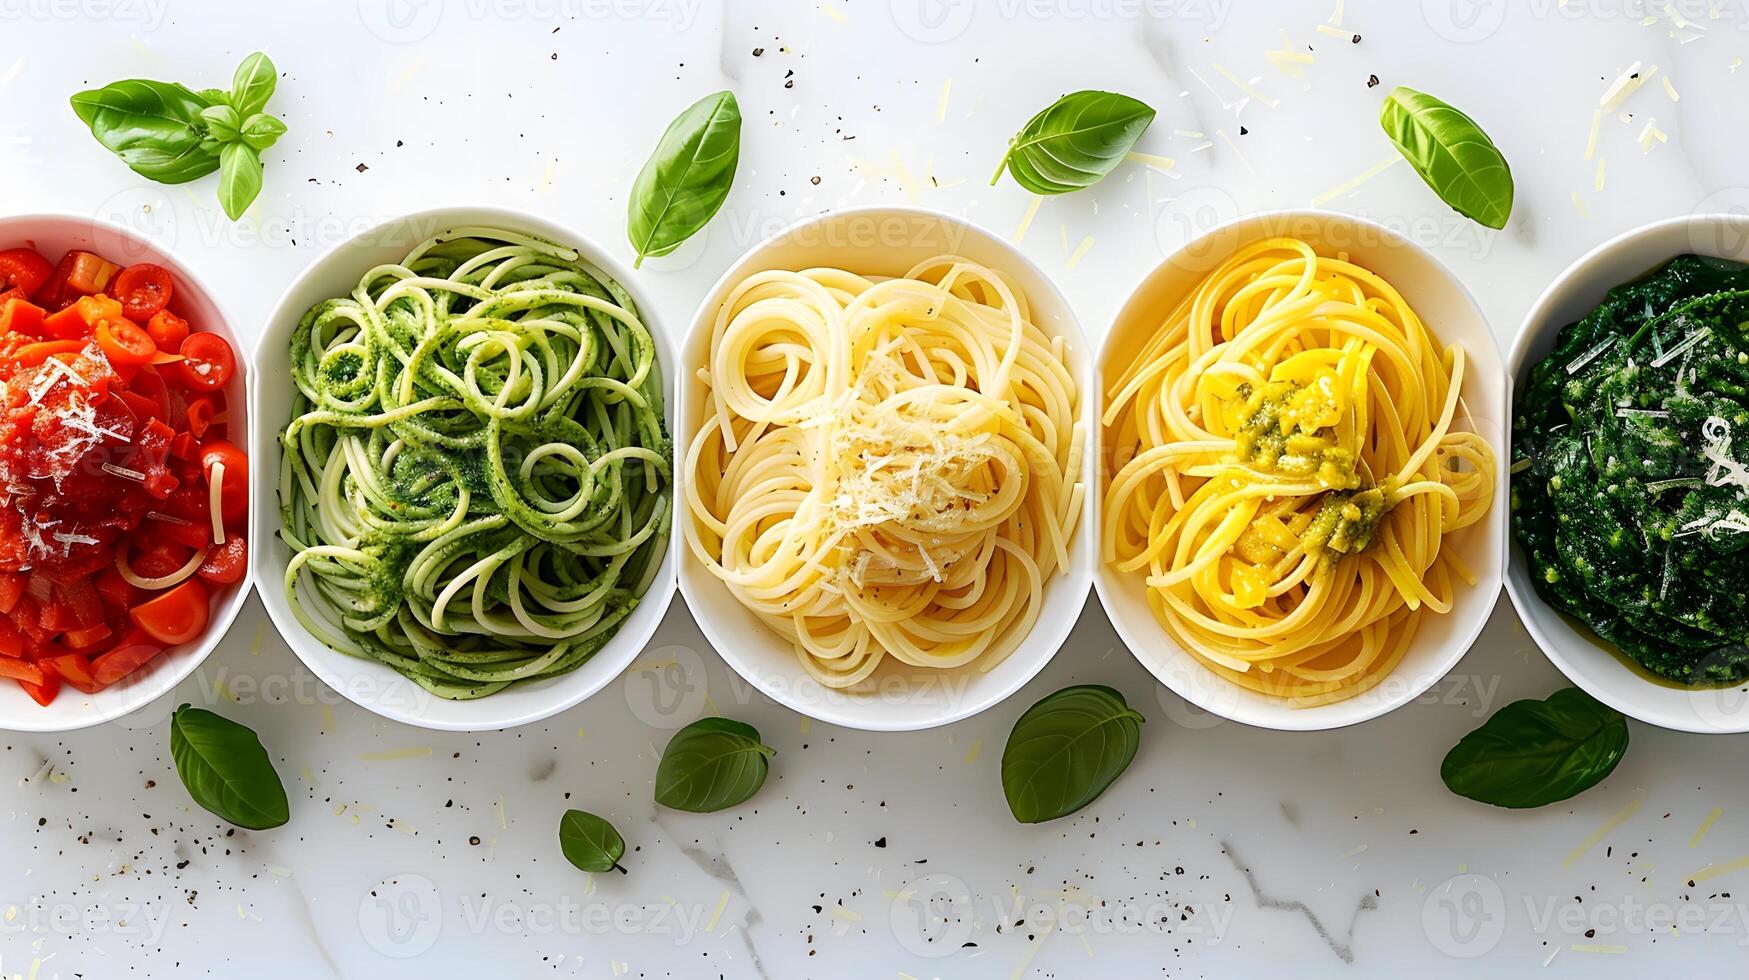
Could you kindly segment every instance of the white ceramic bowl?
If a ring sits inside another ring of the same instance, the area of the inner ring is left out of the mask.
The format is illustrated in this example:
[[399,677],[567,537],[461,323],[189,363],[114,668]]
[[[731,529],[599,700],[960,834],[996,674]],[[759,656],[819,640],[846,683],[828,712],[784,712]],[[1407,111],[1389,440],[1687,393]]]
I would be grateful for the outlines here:
[[[55,215],[26,215],[0,218],[0,250],[31,243],[53,263],[69,248],[85,248],[123,266],[143,262],[159,264],[173,273],[173,306],[196,330],[212,332],[226,339],[236,353],[239,367],[227,390],[230,440],[251,455],[248,348],[240,344],[215,296],[189,267],[164,248],[109,223],[88,217]],[[89,696],[67,686],[49,706],[38,706],[13,682],[0,683],[0,731],[66,731],[91,726],[126,715],[168,692],[198,667],[218,644],[240,610],[251,586],[247,574],[242,582],[212,593],[209,628],[197,642],[172,648],[120,682]]]
[[566,675],[515,685],[485,697],[464,702],[437,698],[382,663],[336,652],[312,637],[294,617],[282,584],[291,552],[280,536],[278,484],[282,454],[278,437],[289,420],[294,390],[289,371],[289,340],[302,315],[319,300],[351,294],[363,274],[378,264],[397,262],[421,242],[450,228],[466,226],[499,228],[534,235],[572,248],[619,282],[632,296],[655,342],[664,380],[666,425],[673,432],[674,358],[654,308],[625,267],[608,252],[574,230],[530,213],[501,207],[455,206],[418,212],[383,223],[348,240],[320,257],[291,284],[272,312],[256,354],[257,376],[270,381],[256,387],[252,561],[265,608],[295,654],[325,683],[360,706],[388,718],[425,728],[454,731],[481,731],[503,729],[539,721],[575,705],[610,683],[638,654],[656,630],[675,593],[673,540],[671,536],[657,574],[639,604],[611,640],[588,661]]
[[[1657,683],[1634,671],[1599,639],[1543,602],[1531,582],[1523,550],[1513,543],[1506,582],[1507,590],[1527,629],[1546,655],[1573,683],[1621,713],[1661,727],[1700,733],[1738,733],[1749,731],[1749,682],[1723,688],[1686,689]],[[1667,261],[1685,253],[1749,262],[1749,216],[1738,214],[1705,214],[1674,218],[1640,227],[1603,243],[1572,264],[1548,286],[1530,310],[1509,354],[1510,379],[1515,387],[1554,346],[1560,329],[1589,313],[1613,287],[1642,277]]]
[[1389,229],[1350,215],[1317,210],[1290,210],[1248,216],[1217,228],[1181,248],[1146,277],[1120,311],[1100,355],[1102,378],[1122,369],[1111,361],[1131,349],[1139,336],[1153,331],[1174,305],[1205,276],[1240,247],[1263,237],[1286,235],[1307,240],[1323,255],[1342,251],[1395,286],[1441,343],[1462,345],[1468,356],[1459,417],[1488,439],[1501,463],[1495,499],[1485,520],[1442,543],[1456,550],[1480,581],[1473,587],[1460,587],[1452,610],[1443,616],[1424,612],[1405,658],[1387,678],[1365,693],[1344,701],[1312,707],[1294,707],[1284,700],[1252,692],[1226,681],[1182,649],[1164,630],[1148,605],[1142,576],[1097,563],[1094,582],[1114,627],[1143,665],[1175,693],[1211,712],[1257,727],[1295,731],[1335,729],[1377,717],[1418,697],[1453,668],[1479,635],[1498,597],[1505,560],[1508,402],[1498,347],[1478,306],[1460,281],[1428,252]]
[[[1092,558],[1092,498],[1090,492],[1070,552],[1069,568],[1045,584],[1043,606],[1032,630],[1006,659],[987,671],[909,668],[890,658],[871,679],[872,691],[829,690],[805,674],[790,643],[759,620],[680,541],[680,587],[703,633],[733,669],[760,691],[798,712],[831,724],[872,731],[918,730],[943,725],[975,714],[1005,699],[1038,673],[1062,645],[1082,611],[1089,593]],[[679,393],[680,432],[677,438],[676,458],[682,460],[704,415],[707,392],[695,373],[706,363],[713,321],[726,295],[747,276],[763,270],[835,267],[875,278],[901,275],[920,261],[952,251],[1002,272],[1026,294],[1033,319],[1047,334],[1064,337],[1072,371],[1081,387],[1083,432],[1090,440],[1094,404],[1091,348],[1067,301],[1041,270],[1010,243],[963,219],[922,208],[875,206],[832,211],[796,223],[753,247],[718,280],[700,307],[686,338],[679,363],[686,372]],[[1082,480],[1092,488],[1091,452],[1084,455]],[[676,529],[689,519],[683,500],[677,507]]]

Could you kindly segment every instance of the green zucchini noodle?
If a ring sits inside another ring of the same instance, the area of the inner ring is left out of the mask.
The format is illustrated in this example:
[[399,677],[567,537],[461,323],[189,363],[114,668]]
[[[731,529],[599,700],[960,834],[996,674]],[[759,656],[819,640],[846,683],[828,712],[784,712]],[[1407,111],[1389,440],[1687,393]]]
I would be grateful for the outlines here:
[[305,313],[291,340],[290,360],[297,393],[285,432],[279,487],[283,538],[294,554],[284,573],[288,603],[307,631],[335,651],[385,663],[441,698],[476,699],[515,683],[571,672],[607,643],[646,591],[660,566],[670,528],[671,452],[655,345],[630,296],[616,281],[569,249],[529,236],[487,228],[455,228],[418,246],[403,261],[370,269],[350,296],[325,300]]

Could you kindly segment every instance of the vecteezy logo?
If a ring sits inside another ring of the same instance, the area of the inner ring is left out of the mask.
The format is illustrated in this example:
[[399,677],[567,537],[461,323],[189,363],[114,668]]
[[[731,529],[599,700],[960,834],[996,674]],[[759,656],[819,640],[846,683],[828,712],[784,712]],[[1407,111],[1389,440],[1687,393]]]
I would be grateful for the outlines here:
[[895,937],[906,950],[914,955],[931,958],[946,957],[956,952],[970,939],[975,927],[974,899],[966,883],[955,876],[937,873],[915,879],[905,884],[894,897],[890,906],[889,919]]
[[971,23],[975,10],[975,0],[889,0],[891,16],[901,32],[915,40],[925,43],[938,44],[953,40],[963,33]]
[[357,916],[360,932],[367,945],[383,956],[399,959],[415,957],[429,950],[440,936],[442,924],[442,902],[440,894],[432,881],[418,874],[403,874],[383,879],[370,888],[360,900]]
[[1475,43],[1486,39],[1496,33],[1504,23],[1508,0],[1421,0],[1424,18],[1437,36],[1454,43]]
[[1465,873],[1449,878],[1428,892],[1422,911],[1422,922],[1425,934],[1435,948],[1454,958],[1476,958],[1493,950],[1503,936],[1505,927],[1505,901],[1498,884],[1490,877],[1473,873]]
[[410,44],[427,38],[437,27],[443,15],[443,0],[357,0],[360,19],[370,32],[384,41],[399,44]]
[[1741,260],[1749,259],[1749,187],[1729,187],[1710,194],[1697,203],[1691,213],[1695,217],[1690,223],[1690,251],[1700,255]]
[[705,662],[698,652],[687,646],[671,645],[650,650],[624,674],[623,688],[628,705],[635,717],[652,728],[673,731],[698,718],[703,712],[708,695],[708,679]]
[[[1231,195],[1218,187],[1204,186],[1189,188],[1165,202],[1155,219],[1155,235],[1157,244],[1163,253],[1173,258],[1175,265],[1187,271],[1204,272],[1212,270],[1225,255],[1220,253],[1218,241],[1198,242],[1208,233],[1236,219],[1239,215],[1238,203]],[[1186,248],[1194,243],[1198,243],[1196,248]]]

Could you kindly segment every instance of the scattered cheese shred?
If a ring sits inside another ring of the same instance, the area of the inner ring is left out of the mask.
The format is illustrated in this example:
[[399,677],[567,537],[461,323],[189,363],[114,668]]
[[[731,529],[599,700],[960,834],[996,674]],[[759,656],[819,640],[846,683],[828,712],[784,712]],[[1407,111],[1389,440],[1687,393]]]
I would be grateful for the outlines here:
[[1687,876],[1684,880],[1695,884],[1736,871],[1749,869],[1749,855],[1721,864],[1711,865]]
[[1588,210],[1578,192],[1576,190],[1571,192],[1571,198],[1575,208],[1581,218],[1589,219],[1589,215]]
[[1312,206],[1319,206],[1338,197],[1345,196],[1400,162],[1404,159],[1398,154],[1393,154],[1377,163],[1353,178],[1330,190],[1312,199]]
[[1607,112],[1612,112],[1644,83],[1645,77],[1641,72],[1641,62],[1637,60],[1624,69],[1605,91],[1599,102],[1600,108]]
[[1672,102],[1680,102],[1680,96],[1670,79],[1669,75],[1665,75],[1661,80],[1664,90]]
[[1086,236],[1069,256],[1066,263],[1067,269],[1073,269],[1094,245],[1095,240],[1093,236]]
[[715,933],[721,916],[725,910],[730,898],[730,892],[724,890],[721,895],[704,930],[708,933]]
[[1628,948],[1624,945],[1580,944],[1574,944],[1569,947],[1575,953],[1603,954],[1612,955],[1626,953]]
[[944,121],[950,104],[950,98],[954,80],[950,76],[944,83],[939,98],[935,117],[935,121],[939,123]]
[[1225,143],[1244,166],[1253,176],[1258,176],[1256,171],[1244,154],[1224,130],[1218,130],[1217,135]]
[[1214,62],[1213,68],[1242,92],[1270,109],[1277,108],[1278,102],[1264,95],[1250,83],[1241,79],[1220,63]]
[[1344,31],[1333,25],[1327,24],[1321,24],[1315,29],[1320,33],[1333,37],[1347,40],[1352,38],[1352,33]]
[[1603,114],[1603,110],[1600,106],[1593,110],[1592,120],[1584,157],[1588,161],[1593,159],[1596,150]]
[[1692,849],[1697,848],[1702,841],[1722,814],[1722,807],[1714,806],[1708,814],[1702,821],[1692,836],[1688,846]]
[[965,763],[968,765],[974,764],[981,752],[982,740],[975,740],[965,756]]
[[1603,192],[1605,185],[1605,158],[1599,157],[1596,161],[1594,188],[1596,192]]
[[1562,868],[1569,868],[1609,833],[1631,818],[1644,801],[1636,798],[1607,820],[1577,845],[1562,861]]
[[1146,166],[1166,172],[1173,170],[1176,166],[1176,159],[1168,157],[1134,151],[1125,154],[1125,159],[1142,164]]
[[1023,241],[1029,228],[1038,212],[1043,200],[1042,196],[1034,196],[1021,218],[1014,235],[1014,243],[1018,245]]

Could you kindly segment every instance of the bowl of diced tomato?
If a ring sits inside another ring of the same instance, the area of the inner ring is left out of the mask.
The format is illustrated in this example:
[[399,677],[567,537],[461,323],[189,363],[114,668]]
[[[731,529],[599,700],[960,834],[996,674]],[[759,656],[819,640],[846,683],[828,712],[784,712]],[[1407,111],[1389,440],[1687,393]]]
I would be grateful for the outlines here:
[[247,594],[249,481],[246,357],[209,292],[164,251],[109,224],[71,216],[0,217],[0,730],[65,731],[119,718],[170,691],[209,654],[236,616]]

